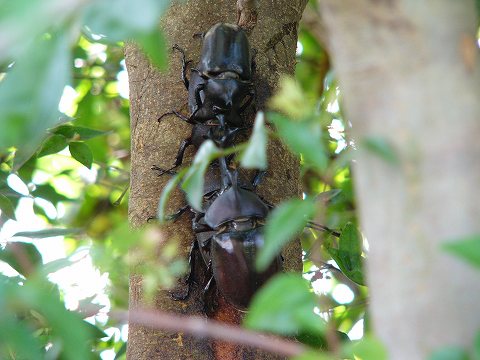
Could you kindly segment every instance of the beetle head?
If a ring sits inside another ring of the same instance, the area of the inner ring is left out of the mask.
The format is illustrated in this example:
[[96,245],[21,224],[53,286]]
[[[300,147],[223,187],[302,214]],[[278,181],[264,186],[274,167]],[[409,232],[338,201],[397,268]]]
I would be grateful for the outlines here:
[[268,207],[254,192],[241,188],[235,184],[219,195],[205,213],[205,220],[208,225],[214,229],[215,229],[227,222],[239,219],[251,219],[255,218],[260,219],[265,219],[269,211]]
[[205,89],[206,97],[209,97],[222,112],[226,114],[230,113],[233,109],[238,109],[245,99],[250,93],[251,86],[249,82],[242,81],[234,78],[209,78],[206,84]]

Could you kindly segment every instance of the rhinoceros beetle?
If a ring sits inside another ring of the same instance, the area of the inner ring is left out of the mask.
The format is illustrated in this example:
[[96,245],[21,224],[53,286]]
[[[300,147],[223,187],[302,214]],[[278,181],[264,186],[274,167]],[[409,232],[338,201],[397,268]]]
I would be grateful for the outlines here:
[[241,311],[246,309],[254,293],[273,275],[281,270],[282,264],[281,256],[276,257],[266,271],[258,272],[255,267],[255,258],[259,250],[263,245],[263,227],[264,221],[270,210],[270,205],[265,202],[255,193],[255,189],[264,173],[258,173],[250,183],[239,179],[238,170],[231,170],[227,168],[227,161],[224,157],[219,160],[220,169],[209,167],[205,179],[203,211],[197,211],[187,206],[179,210],[174,216],[178,216],[189,208],[193,213],[192,228],[195,234],[195,240],[192,245],[189,258],[190,272],[187,278],[187,292],[182,296],[174,295],[177,300],[185,299],[189,294],[190,286],[194,276],[193,271],[194,267],[195,251],[199,251],[207,272],[209,280],[204,289],[205,297],[205,309],[208,314],[215,308],[211,294],[215,286],[229,303]]
[[[216,234],[218,229],[216,227],[212,227],[212,223],[207,223],[206,218],[207,213],[216,218],[216,214],[209,212],[211,205],[215,203],[214,212],[218,211],[219,208],[216,199],[220,196],[222,196],[222,202],[228,202],[229,200],[223,197],[228,188],[232,187],[229,174],[225,175],[226,160],[223,157],[219,162],[220,167],[213,164],[208,168],[205,176],[203,196],[203,211],[198,211],[188,205],[181,208],[167,218],[174,221],[185,212],[189,210],[193,213],[192,224],[192,229],[195,234],[195,239],[192,244],[189,257],[190,268],[190,272],[186,279],[188,287],[186,292],[182,295],[172,294],[175,300],[182,300],[188,297],[191,283],[194,277],[193,270],[195,266],[194,261],[196,257],[195,250],[199,252],[208,271],[207,272],[211,278],[205,288],[205,293],[214,288],[215,280],[212,275],[212,265],[216,264],[212,261],[210,247],[212,237]],[[258,172],[251,181],[247,181],[242,178],[234,182],[243,196],[244,193],[253,194],[256,187],[260,182],[265,172]],[[210,303],[205,304],[208,313],[214,306]],[[229,209],[231,205],[225,204]],[[265,210],[264,205],[261,209]]]
[[206,136],[213,127],[219,125],[219,117],[223,116],[227,125],[226,129],[234,133],[246,129],[241,115],[251,103],[255,94],[252,81],[255,66],[252,57],[249,43],[245,33],[240,27],[231,24],[217,23],[204,36],[200,60],[196,68],[192,68],[190,79],[187,78],[187,68],[190,61],[186,60],[185,52],[176,44],[173,48],[182,53],[182,80],[189,93],[188,104],[191,114],[186,116],[175,110],[166,113],[159,117],[158,122],[165,116],[173,114],[188,123],[194,125],[191,136],[181,143],[174,165],[169,169],[165,170],[155,166],[151,168],[159,171],[159,175],[170,172],[182,163],[184,151],[190,145],[197,147],[206,138],[216,138],[212,136]]
[[253,295],[267,280],[282,269],[282,256],[277,256],[265,271],[259,272],[255,266],[255,260],[259,250],[264,245],[263,227],[266,218],[271,208],[251,189],[242,188],[237,180],[236,170],[231,176],[232,180],[230,186],[217,196],[205,212],[204,221],[210,228],[215,230],[215,234],[200,245],[209,253],[213,276],[217,287],[227,301],[239,310],[245,310],[248,306]]
[[190,61],[186,61],[185,53],[177,44],[173,47],[182,53],[182,80],[189,93],[188,104],[191,115],[187,117],[175,111],[171,112],[183,120],[193,124],[210,120],[215,118],[217,114],[225,114],[229,121],[229,126],[239,127],[243,124],[240,115],[248,106],[253,99],[254,91],[252,80],[255,67],[247,36],[239,26],[230,24],[218,23],[208,30],[203,39],[203,43],[199,62],[196,68],[192,68],[190,81],[186,76],[187,66]]

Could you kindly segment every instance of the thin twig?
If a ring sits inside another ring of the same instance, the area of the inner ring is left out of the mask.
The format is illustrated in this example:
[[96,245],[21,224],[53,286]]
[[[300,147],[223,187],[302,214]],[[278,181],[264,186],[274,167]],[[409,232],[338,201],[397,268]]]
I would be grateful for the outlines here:
[[310,228],[314,230],[326,232],[336,237],[340,237],[341,235],[340,233],[325,226],[309,221],[306,226],[306,227]]
[[277,336],[267,335],[261,333],[243,329],[239,327],[223,324],[217,321],[207,320],[198,316],[189,316],[175,315],[159,311],[147,310],[120,311],[114,311],[110,313],[110,316],[118,320],[155,329],[160,329],[172,332],[183,332],[192,336],[203,338],[213,338],[219,340],[230,342],[257,348],[283,356],[292,357],[297,356],[305,352],[307,349],[304,345],[290,340],[283,339]]

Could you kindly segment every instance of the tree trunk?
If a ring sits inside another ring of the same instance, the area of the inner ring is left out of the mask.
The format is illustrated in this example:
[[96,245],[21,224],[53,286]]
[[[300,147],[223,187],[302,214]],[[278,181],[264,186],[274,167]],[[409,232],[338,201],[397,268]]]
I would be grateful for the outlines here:
[[[371,308],[374,330],[387,345],[391,359],[424,359],[433,350],[449,345],[470,346],[474,335],[480,327],[480,316],[477,310],[480,291],[479,273],[465,263],[441,250],[441,243],[480,233],[480,196],[478,190],[480,182],[480,120],[478,48],[476,42],[476,13],[473,1],[342,0],[319,0],[323,17],[328,33],[328,45],[342,92],[346,113],[352,124],[352,135],[358,147],[355,175],[362,227],[369,243],[368,278],[371,294]],[[391,143],[400,160],[398,165],[387,163],[374,153],[366,151],[362,144],[369,137],[382,138]]]
[[[130,84],[132,157],[131,190],[129,210],[131,224],[135,227],[145,224],[148,217],[155,216],[160,193],[168,180],[168,175],[159,177],[149,168],[154,164],[164,167],[172,165],[181,141],[190,135],[191,126],[173,117],[165,117],[160,124],[156,121],[159,116],[173,109],[185,109],[187,94],[180,79],[181,67],[180,57],[175,53],[170,55],[170,69],[162,74],[154,68],[137,48],[129,44],[126,48],[126,60]],[[292,74],[294,70],[298,23],[307,0],[278,0],[274,2],[260,0],[258,12],[258,23],[250,35],[251,46],[256,49],[257,74],[254,80],[257,92],[256,109],[261,110],[277,83],[280,73]],[[128,359],[269,359],[275,357],[252,350],[228,344],[184,337],[181,333],[171,334],[134,325],[129,327]],[[237,16],[235,1],[205,0],[192,0],[183,5],[173,5],[161,21],[161,28],[167,39],[169,48],[175,43],[185,49],[188,59],[198,62],[201,40],[192,38],[193,34],[207,31],[214,24],[220,22],[235,23]],[[258,188],[258,193],[272,203],[277,203],[285,198],[299,195],[299,181],[298,160],[290,154],[278,142],[272,141],[269,147],[269,167],[266,179]],[[202,314],[201,289],[196,285],[189,299],[185,301],[173,301],[167,291],[159,290],[155,300],[155,307],[162,310],[186,314]],[[183,215],[178,221],[164,228],[165,235],[179,240],[181,254],[186,257],[194,237],[191,231],[191,221]],[[242,315],[219,298],[220,306],[214,318],[229,323],[239,324]],[[287,270],[301,270],[301,250],[298,242],[293,244],[284,253]],[[137,276],[132,276],[130,286],[130,309],[142,307],[141,279]],[[183,194],[178,190],[170,199],[169,208],[172,212],[185,203]],[[185,161],[186,165],[190,162],[193,151],[189,150]],[[253,120],[254,111],[251,112],[249,121]]]

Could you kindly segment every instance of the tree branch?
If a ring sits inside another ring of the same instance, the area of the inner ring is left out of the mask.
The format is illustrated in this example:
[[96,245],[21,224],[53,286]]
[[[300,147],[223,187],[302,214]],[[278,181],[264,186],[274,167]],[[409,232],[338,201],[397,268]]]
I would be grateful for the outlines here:
[[142,309],[141,310],[125,311],[111,311],[110,316],[118,320],[151,328],[165,330],[173,332],[183,332],[189,335],[201,338],[212,338],[224,341],[231,342],[256,348],[283,356],[292,357],[304,353],[307,349],[304,345],[290,340],[286,340],[279,337],[243,329],[239,327],[223,324],[217,321],[210,320],[197,316],[185,316],[169,314],[165,312]]

